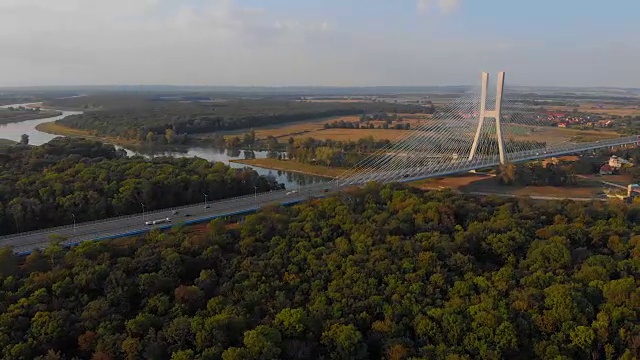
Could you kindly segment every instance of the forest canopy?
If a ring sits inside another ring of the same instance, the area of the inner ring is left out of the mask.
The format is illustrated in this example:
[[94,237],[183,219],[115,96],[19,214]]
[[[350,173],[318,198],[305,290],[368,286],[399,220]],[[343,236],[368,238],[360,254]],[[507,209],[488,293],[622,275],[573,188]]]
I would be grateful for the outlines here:
[[17,146],[5,148],[0,153],[0,235],[70,224],[73,214],[78,222],[94,220],[140,212],[140,203],[144,203],[148,211],[196,203],[202,200],[202,194],[207,193],[211,201],[242,195],[253,194],[256,190],[262,192],[283,188],[274,179],[261,176],[251,169],[233,169],[222,163],[211,163],[204,159],[192,158],[156,158],[149,160],[142,157],[127,157],[123,150],[116,150],[114,146],[99,142],[79,139],[59,138],[41,146]]
[[142,238],[83,244],[67,252],[56,245],[20,260],[7,249],[0,254],[0,348],[4,359],[98,359],[498,359],[631,359],[640,356],[640,292],[638,285],[640,270],[640,208],[621,204],[558,202],[534,202],[524,199],[474,198],[449,192],[423,192],[394,185],[380,186],[373,184],[366,188],[288,208],[273,207],[247,217],[242,224],[228,228],[218,219],[199,231],[183,228],[164,233],[154,232]]

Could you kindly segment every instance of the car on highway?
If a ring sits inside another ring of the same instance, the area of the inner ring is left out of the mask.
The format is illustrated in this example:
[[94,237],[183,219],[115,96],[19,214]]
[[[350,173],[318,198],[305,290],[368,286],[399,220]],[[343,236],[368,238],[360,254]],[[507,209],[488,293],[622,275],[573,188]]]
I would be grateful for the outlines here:
[[146,225],[154,225],[164,223],[171,222],[171,219],[167,217],[168,218],[155,220],[145,222]]
[[288,192],[287,191],[286,196],[289,196],[297,193],[297,191],[293,190],[293,191]]
[[209,209],[210,208],[210,204],[209,206],[208,204],[204,206],[205,209]]
[[171,213],[174,215],[176,215],[180,212],[176,210],[175,210]]

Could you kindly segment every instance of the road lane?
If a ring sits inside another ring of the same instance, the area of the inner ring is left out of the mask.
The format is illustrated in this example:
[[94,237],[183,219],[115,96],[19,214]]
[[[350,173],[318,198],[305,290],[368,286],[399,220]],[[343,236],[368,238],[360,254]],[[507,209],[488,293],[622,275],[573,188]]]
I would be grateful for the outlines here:
[[[253,211],[257,209],[273,203],[278,204],[303,201],[311,196],[321,194],[328,185],[319,184],[289,195],[292,190],[280,191],[275,191],[217,202],[209,202],[209,208],[205,208],[203,202],[195,205],[179,208],[177,214],[173,215],[173,210],[164,210],[146,214],[143,221],[142,213],[114,220],[85,225],[79,223],[76,228],[68,227],[28,234],[20,234],[0,239],[0,246],[12,246],[16,252],[22,252],[44,247],[52,241],[51,235],[66,237],[65,243],[74,243],[138,231],[147,231],[185,222],[224,216],[233,213]],[[146,225],[145,221],[171,218],[171,224]]]

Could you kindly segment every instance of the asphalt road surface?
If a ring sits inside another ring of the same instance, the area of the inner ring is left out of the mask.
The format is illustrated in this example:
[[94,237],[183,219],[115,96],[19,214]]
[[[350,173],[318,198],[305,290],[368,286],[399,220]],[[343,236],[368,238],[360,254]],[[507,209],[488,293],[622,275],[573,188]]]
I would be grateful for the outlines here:
[[[326,195],[325,189],[329,190],[330,184],[320,184],[298,190],[291,190],[275,191],[221,201],[208,203],[209,208],[205,208],[204,203],[179,208],[146,213],[143,220],[143,214],[133,215],[104,221],[85,224],[79,223],[75,228],[71,227],[48,229],[42,231],[20,234],[0,239],[0,247],[10,246],[18,253],[46,247],[52,241],[54,236],[63,236],[67,244],[112,237],[123,234],[166,227],[168,225],[176,225],[183,222],[227,216],[228,214],[252,211],[270,204],[282,204],[300,202],[313,196]],[[153,225],[145,225],[146,221],[160,220],[161,219],[170,218],[172,222]],[[177,214],[172,213],[177,210]]]

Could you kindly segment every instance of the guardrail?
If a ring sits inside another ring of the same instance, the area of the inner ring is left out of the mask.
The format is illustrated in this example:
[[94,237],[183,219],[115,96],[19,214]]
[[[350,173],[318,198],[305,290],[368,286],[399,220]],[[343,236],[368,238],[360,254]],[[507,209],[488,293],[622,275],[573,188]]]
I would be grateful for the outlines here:
[[[70,224],[56,227],[34,230],[26,232],[22,232],[8,235],[0,236],[0,240],[25,236],[33,235],[41,233],[52,232],[63,230],[73,229],[74,225]],[[75,230],[78,229],[97,224],[103,224],[129,218],[140,217],[143,213],[135,213],[104,219],[89,221],[75,224]],[[203,202],[201,203],[197,203],[175,207],[167,208],[145,212],[143,216],[155,215],[166,212],[183,210],[206,204]],[[241,196],[213,201],[208,201],[207,204],[212,205],[222,204],[228,202],[230,203],[239,201],[243,199],[255,198],[256,194],[249,194]],[[275,191],[257,193],[257,198],[266,194],[271,194],[281,192],[292,191],[290,190],[277,190]]]
[[[87,234],[83,234],[69,238],[68,240],[81,242],[83,241],[95,239],[95,238],[119,233],[123,233],[121,231],[115,232],[112,230],[107,230],[100,232],[94,232]],[[223,211],[227,209],[237,208],[239,205],[230,203],[225,206],[219,208],[218,211]],[[20,247],[38,245],[47,241],[36,241],[38,242],[23,243]],[[130,225],[120,229],[125,230],[131,228],[139,229],[138,225],[132,226]],[[165,226],[167,225],[160,225],[159,226],[148,228],[143,229],[147,231]],[[52,230],[49,232],[53,232],[56,230]],[[104,224],[109,222],[103,222]],[[70,228],[66,228],[67,231]],[[119,221],[117,220],[111,220],[114,221]]]
[[[164,225],[153,228],[139,229],[123,233],[119,232],[106,235],[110,232],[99,233],[84,239],[74,239],[68,242],[62,243],[63,247],[68,248],[79,246],[81,243],[89,241],[103,241],[140,235],[156,230],[168,230],[174,227],[182,225],[192,225],[201,223],[224,217],[242,215],[255,212],[258,208],[250,209],[225,213],[204,217],[176,224]],[[31,254],[35,248],[44,249],[49,242],[38,242],[29,244],[22,245],[18,248],[14,248],[14,250],[18,256],[27,256]],[[303,198],[295,200],[280,203],[281,205],[286,206],[296,204],[304,201],[307,198]],[[44,245],[39,247],[36,245]]]
[[[216,206],[226,203],[236,203],[245,199],[258,198],[274,194],[295,191],[295,189],[283,189],[279,190],[264,192],[260,192],[256,194],[248,194],[236,197],[205,202],[209,205]],[[35,230],[0,236],[0,240],[25,236],[33,235],[41,233],[54,232],[62,230],[67,230],[75,228],[73,224]],[[140,217],[143,213],[133,213],[135,214],[130,214],[79,223],[76,223],[75,230],[98,224],[104,224],[130,218]],[[166,212],[183,210],[206,204],[203,202],[201,203],[197,203],[175,207],[161,209],[145,212],[144,216],[156,215]],[[314,184],[304,187],[304,189],[311,189],[315,187],[326,187],[330,182],[325,183]]]

